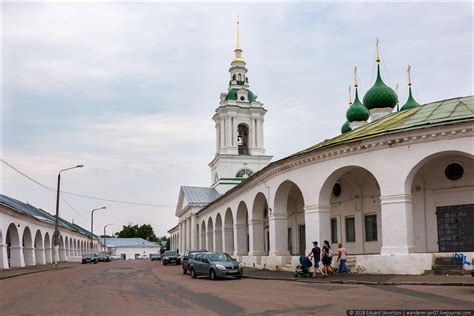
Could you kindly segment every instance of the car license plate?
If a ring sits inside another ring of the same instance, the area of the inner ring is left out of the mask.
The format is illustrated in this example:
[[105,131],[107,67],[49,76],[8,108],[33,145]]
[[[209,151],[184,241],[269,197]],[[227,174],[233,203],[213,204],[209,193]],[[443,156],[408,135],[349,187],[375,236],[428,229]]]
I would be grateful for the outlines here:
[[230,270],[229,273],[236,273],[239,271],[237,270]]

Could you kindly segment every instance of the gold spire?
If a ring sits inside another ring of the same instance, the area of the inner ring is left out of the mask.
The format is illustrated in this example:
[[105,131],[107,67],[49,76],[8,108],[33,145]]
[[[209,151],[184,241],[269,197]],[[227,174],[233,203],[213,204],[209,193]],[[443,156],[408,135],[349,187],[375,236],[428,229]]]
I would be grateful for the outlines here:
[[242,50],[240,46],[240,23],[239,14],[237,17],[237,34],[236,43],[236,47],[234,51],[235,52],[235,56],[232,61],[233,62],[237,61],[238,62],[245,62],[242,57]]
[[408,71],[407,69],[408,75],[408,85],[410,88],[412,84],[411,81],[411,65],[408,65]]
[[379,64],[380,62],[379,47],[379,40],[377,37],[376,42],[376,63]]
[[237,15],[237,37],[236,46],[236,50],[241,50],[240,45],[240,22],[239,15]]
[[349,106],[350,108],[352,104],[351,95],[351,87],[349,84],[349,90],[348,88],[349,96]]
[[355,66],[354,69],[354,87],[357,88],[358,88],[357,72],[357,66]]

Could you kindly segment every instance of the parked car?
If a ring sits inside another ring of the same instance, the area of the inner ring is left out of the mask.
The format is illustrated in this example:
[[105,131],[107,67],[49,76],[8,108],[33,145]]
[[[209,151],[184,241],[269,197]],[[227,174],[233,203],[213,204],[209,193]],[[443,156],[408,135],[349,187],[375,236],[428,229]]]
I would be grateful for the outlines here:
[[97,255],[99,263],[100,262],[109,262],[111,261],[110,257],[107,253],[103,252],[99,252]]
[[179,257],[177,252],[175,251],[165,251],[162,257],[162,261],[161,259],[163,265],[167,265],[169,263],[173,263],[177,265],[181,264],[181,260]]
[[94,253],[87,253],[83,255],[82,260],[82,264],[92,263],[96,264],[98,262],[98,258],[96,254]]
[[198,253],[207,252],[207,250],[186,250],[184,253],[182,259],[181,257],[181,262],[183,274],[184,274],[188,273],[189,267],[189,260],[192,259],[193,256]]
[[110,254],[110,259],[113,260],[118,260],[125,259],[120,255],[116,254],[112,254],[111,256]]
[[152,261],[157,260],[161,261],[161,254],[157,253],[159,254],[150,254],[150,260]]
[[197,253],[189,260],[190,264],[189,270],[192,278],[195,278],[199,275],[208,275],[211,280],[214,280],[218,278],[222,278],[230,276],[240,279],[243,274],[243,266],[236,260],[227,254],[222,252],[206,252],[202,253]]

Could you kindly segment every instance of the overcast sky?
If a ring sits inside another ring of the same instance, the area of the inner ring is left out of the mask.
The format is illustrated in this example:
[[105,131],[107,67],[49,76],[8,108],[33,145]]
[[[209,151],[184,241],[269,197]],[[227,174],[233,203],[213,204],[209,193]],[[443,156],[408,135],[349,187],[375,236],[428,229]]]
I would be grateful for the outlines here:
[[[209,186],[211,182],[208,164],[215,155],[215,133],[212,117],[221,93],[227,90],[228,72],[235,45],[235,21],[238,13],[241,20],[241,42],[251,88],[268,111],[265,122],[266,153],[279,159],[338,134],[345,119],[348,86],[353,82],[353,66],[358,65],[361,93],[369,89],[375,78],[375,39],[380,38],[383,80],[392,87],[400,84],[400,99],[403,104],[407,96],[407,65],[411,63],[415,100],[422,103],[472,94],[472,3],[423,3],[419,4],[361,3],[234,4],[84,3],[4,3],[2,10],[2,158],[42,184],[55,188],[58,170],[79,164],[86,167],[63,173],[61,185],[64,191],[113,199],[160,205],[165,207],[135,206],[62,195],[74,210],[62,201],[60,215],[89,229],[91,209],[105,205],[108,209],[95,214],[95,231],[102,231],[105,224],[115,223],[107,232],[119,231],[123,224],[153,224],[157,235],[163,235],[178,222],[174,215],[180,185]],[[1,187],[2,193],[54,213],[55,193],[40,187],[2,164]]]

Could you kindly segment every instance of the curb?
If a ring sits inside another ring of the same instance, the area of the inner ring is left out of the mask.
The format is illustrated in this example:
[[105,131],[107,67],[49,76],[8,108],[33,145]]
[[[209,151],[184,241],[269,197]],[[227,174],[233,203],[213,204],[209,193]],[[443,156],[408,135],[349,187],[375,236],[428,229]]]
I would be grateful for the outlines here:
[[474,287],[474,283],[466,282],[421,282],[411,281],[389,282],[376,282],[368,281],[346,280],[313,280],[293,278],[274,277],[270,277],[250,276],[242,275],[243,278],[263,280],[269,280],[286,281],[306,283],[325,284],[339,284],[348,285],[352,284],[369,285],[381,286],[382,285],[396,285],[394,286],[403,285],[428,286],[453,286]]
[[59,270],[66,269],[70,268],[70,266],[66,266],[66,267],[51,268],[52,269],[38,270],[30,271],[22,273],[9,275],[5,276],[0,276],[0,280],[13,278],[16,277],[32,274],[44,272],[55,270]]

